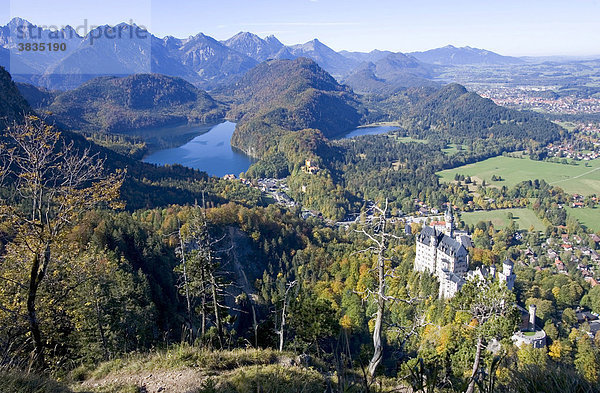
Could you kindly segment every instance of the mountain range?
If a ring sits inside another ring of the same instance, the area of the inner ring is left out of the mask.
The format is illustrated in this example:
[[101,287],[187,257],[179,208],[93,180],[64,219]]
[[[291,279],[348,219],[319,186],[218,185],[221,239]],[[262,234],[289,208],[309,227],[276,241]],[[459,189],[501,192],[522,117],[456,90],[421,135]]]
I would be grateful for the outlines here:
[[[226,40],[220,41],[202,33],[182,39],[170,36],[159,38],[135,25],[100,26],[81,36],[69,25],[56,32],[38,27],[23,19],[15,18],[6,25],[0,27],[0,64],[10,71],[16,81],[30,83],[47,88],[64,90],[76,88],[84,82],[99,76],[123,76],[139,73],[156,73],[183,78],[201,89],[210,90],[230,84],[238,80],[248,71],[263,61],[271,59],[292,59],[307,57],[313,60],[322,68],[340,81],[345,80],[362,92],[372,92],[384,82],[397,86],[409,86],[422,83],[434,77],[432,65],[448,66],[470,64],[513,64],[523,60],[497,54],[483,49],[447,47],[407,54],[376,50],[367,53],[342,51],[338,53],[317,39],[301,44],[286,46],[273,36],[262,38],[250,32],[241,32]],[[35,42],[37,36],[41,37],[39,42],[45,41],[65,43],[64,51],[23,52],[18,50],[18,43]],[[124,34],[117,39],[108,37],[104,31],[129,33],[143,31],[145,38],[138,38],[133,34]]]

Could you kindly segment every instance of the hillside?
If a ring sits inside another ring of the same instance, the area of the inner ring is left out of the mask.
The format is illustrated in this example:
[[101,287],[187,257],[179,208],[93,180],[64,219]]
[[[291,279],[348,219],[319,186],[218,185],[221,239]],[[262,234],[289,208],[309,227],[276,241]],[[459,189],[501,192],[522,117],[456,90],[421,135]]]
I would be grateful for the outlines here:
[[2,123],[0,126],[2,128],[7,124],[11,123],[22,116],[24,114],[31,112],[31,109],[26,101],[20,93],[17,87],[11,78],[10,74],[2,67],[0,67],[0,119],[2,119]]
[[87,82],[74,90],[65,92],[57,96],[52,103],[44,108],[52,113],[55,120],[73,129],[92,131],[124,131],[148,127],[155,127],[184,122],[205,122],[214,121],[223,117],[223,107],[205,92],[195,87],[183,79],[155,74],[139,74],[125,77],[100,77]]
[[335,136],[358,125],[361,118],[361,107],[356,97],[348,88],[337,83],[334,78],[321,68],[313,61],[306,58],[300,58],[293,60],[275,60],[263,63],[246,74],[232,89],[230,93],[235,101],[229,115],[240,120],[232,139],[232,145],[257,156],[276,141],[270,140],[268,136],[275,131],[279,134],[286,131],[294,131],[310,128],[321,130],[326,137]]
[[418,130],[425,135],[444,134],[452,137],[467,138],[497,138],[508,137],[520,140],[526,140],[530,139],[544,143],[558,139],[561,133],[561,127],[532,112],[518,111],[499,106],[489,99],[484,98],[473,92],[469,92],[464,86],[457,84],[450,84],[430,94],[425,98],[417,100],[403,115],[403,125],[410,130]]

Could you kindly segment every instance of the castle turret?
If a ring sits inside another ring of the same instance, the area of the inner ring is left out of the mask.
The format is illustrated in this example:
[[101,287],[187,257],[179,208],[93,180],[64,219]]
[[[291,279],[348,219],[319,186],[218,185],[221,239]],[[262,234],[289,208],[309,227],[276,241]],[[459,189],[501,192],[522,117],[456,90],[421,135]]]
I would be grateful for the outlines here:
[[535,304],[531,304],[529,307],[529,328],[531,331],[535,331],[536,330],[535,326],[536,314],[536,306]]
[[505,282],[506,285],[509,290],[513,290],[516,278],[516,276],[513,271],[514,266],[513,262],[507,259],[503,262],[502,271],[502,272],[503,273],[499,274],[500,278],[501,281]]
[[445,214],[445,226],[447,235],[451,237],[452,239],[454,236],[454,218],[452,212],[452,205],[449,201],[448,206],[448,208]]

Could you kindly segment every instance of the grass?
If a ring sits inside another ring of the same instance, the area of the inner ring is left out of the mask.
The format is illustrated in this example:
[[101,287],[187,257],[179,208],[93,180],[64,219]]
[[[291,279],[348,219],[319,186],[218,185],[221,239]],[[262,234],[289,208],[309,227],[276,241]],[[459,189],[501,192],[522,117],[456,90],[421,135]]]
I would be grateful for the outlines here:
[[215,351],[196,348],[184,345],[179,345],[167,351],[160,351],[150,354],[136,354],[102,363],[88,375],[95,379],[101,378],[113,372],[131,372],[172,369],[178,369],[188,367],[215,370],[230,370],[241,367],[253,365],[263,365],[275,363],[283,354],[269,349],[262,350],[246,349],[239,349],[227,351]]
[[69,389],[62,385],[45,377],[31,374],[12,372],[0,372],[0,392],[5,393],[71,393]]
[[[327,387],[327,377],[317,370],[328,368],[324,363],[311,359],[309,367],[301,366],[294,353],[280,352],[268,349],[262,350],[247,349],[225,350],[211,350],[183,345],[177,345],[167,350],[143,354],[135,354],[103,363],[94,369],[78,370],[70,375],[73,389],[78,392],[113,393],[119,392],[136,393],[140,391],[137,387],[143,379],[144,384],[168,386],[168,391],[181,392],[207,393],[211,392],[240,393],[261,391],[266,393],[313,392],[324,392]],[[177,384],[169,385],[168,379],[177,377]]]
[[[453,155],[459,152],[459,145],[455,144],[449,144],[446,148],[442,149],[443,152],[448,155]],[[463,146],[461,145],[460,145],[461,147]]]
[[533,225],[536,231],[542,231],[546,229],[543,223],[535,214],[532,209],[522,208],[512,208],[510,209],[503,209],[487,211],[479,211],[462,213],[461,218],[466,224],[473,225],[477,224],[480,221],[491,221],[495,228],[499,229],[506,227],[509,223],[508,214],[509,212],[513,214],[513,218],[516,222],[519,228],[523,230],[528,230]]
[[528,336],[533,336],[537,333],[536,332],[532,332],[526,331],[528,332],[522,332],[523,335]]
[[600,208],[575,208],[567,207],[567,211],[568,215],[576,219],[583,225],[587,228],[597,232],[600,231]]
[[312,369],[306,369],[294,366],[290,367],[284,367],[280,365],[267,365],[269,366],[249,367],[245,367],[238,370],[233,374],[219,378],[210,389],[204,388],[199,390],[198,393],[214,391],[226,393],[251,393],[255,392],[274,393],[304,392],[307,393],[318,393],[326,391],[327,385],[324,376]]
[[[477,180],[478,184],[483,180],[491,185],[500,187],[504,185],[510,187],[524,180],[542,179],[551,184],[562,188],[569,193],[576,193],[584,195],[595,194],[600,194],[600,160],[589,161],[589,167],[585,166],[584,161],[575,165],[561,164],[502,156],[499,156],[482,161],[443,171],[437,173],[443,181],[449,182],[454,181],[455,174],[461,174]],[[500,176],[503,181],[491,181],[492,175]]]

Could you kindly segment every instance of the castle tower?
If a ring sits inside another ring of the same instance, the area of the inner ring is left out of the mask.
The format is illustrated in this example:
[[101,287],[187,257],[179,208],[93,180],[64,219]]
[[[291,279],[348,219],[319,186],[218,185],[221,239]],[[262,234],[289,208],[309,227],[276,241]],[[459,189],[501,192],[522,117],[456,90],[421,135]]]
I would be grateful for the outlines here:
[[514,266],[513,262],[507,259],[503,262],[502,269],[502,273],[500,276],[501,281],[504,281],[506,285],[509,290],[513,290],[515,284],[516,276],[513,271]]
[[447,235],[451,237],[452,239],[454,236],[454,217],[452,213],[452,205],[449,201],[448,204],[448,208],[445,214],[445,226]]
[[531,304],[529,307],[529,326],[528,326],[530,330],[535,331],[536,329],[535,320],[536,322],[536,308],[537,308],[535,304]]

